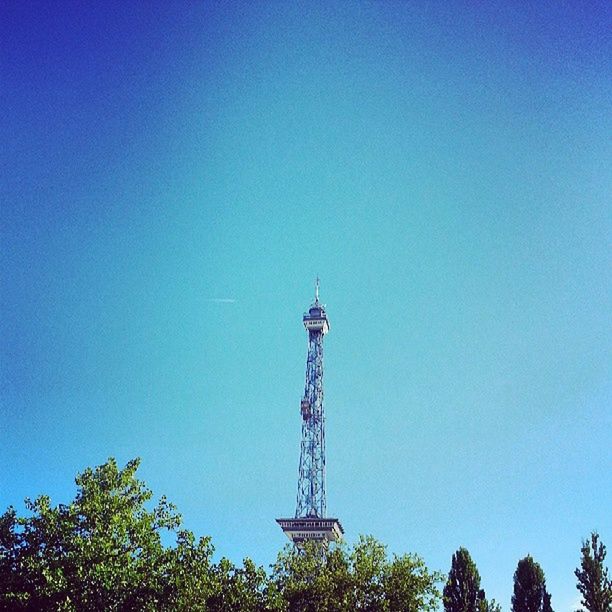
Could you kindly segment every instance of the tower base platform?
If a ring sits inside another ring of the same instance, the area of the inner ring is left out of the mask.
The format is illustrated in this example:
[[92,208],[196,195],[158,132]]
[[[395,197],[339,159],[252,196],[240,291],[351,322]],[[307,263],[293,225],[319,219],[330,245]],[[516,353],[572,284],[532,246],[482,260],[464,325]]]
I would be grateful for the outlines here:
[[334,542],[340,540],[345,531],[338,519],[334,518],[304,517],[302,518],[281,518],[276,520],[287,536],[294,544],[298,545],[306,541],[315,541],[325,543]]

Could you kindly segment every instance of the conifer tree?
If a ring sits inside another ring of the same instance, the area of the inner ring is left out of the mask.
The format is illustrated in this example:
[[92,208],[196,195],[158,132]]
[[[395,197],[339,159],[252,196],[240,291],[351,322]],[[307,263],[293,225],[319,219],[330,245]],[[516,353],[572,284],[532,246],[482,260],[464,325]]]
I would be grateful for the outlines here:
[[445,612],[479,612],[485,608],[484,592],[480,588],[480,576],[475,564],[467,550],[461,546],[453,555],[451,567],[446,584],[443,591],[443,598]]
[[604,565],[606,553],[606,548],[600,540],[597,532],[592,532],[590,540],[583,541],[581,551],[582,555],[581,562],[581,567],[575,570],[575,574],[578,580],[577,587],[582,595],[582,605],[590,612],[612,612],[612,582],[608,576],[608,570]]
[[553,612],[551,605],[551,598],[546,588],[544,572],[538,563],[534,561],[532,557],[529,555],[518,562],[517,569],[514,575],[514,592],[512,598],[512,612]]

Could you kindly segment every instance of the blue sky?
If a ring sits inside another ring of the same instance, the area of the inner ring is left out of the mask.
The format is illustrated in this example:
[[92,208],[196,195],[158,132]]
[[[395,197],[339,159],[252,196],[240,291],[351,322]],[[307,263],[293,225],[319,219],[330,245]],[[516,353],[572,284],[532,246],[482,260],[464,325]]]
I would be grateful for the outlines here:
[[294,512],[306,339],[301,320],[318,274],[332,327],[325,344],[329,512],[342,520],[349,541],[370,532],[397,553],[418,552],[432,568],[448,571],[452,554],[461,545],[471,550],[487,592],[508,610],[517,561],[529,552],[543,565],[556,612],[573,611],[578,598],[573,579],[581,541],[593,528],[612,547],[610,322],[611,12],[604,2],[502,2],[252,3],[6,3],[0,8],[1,344],[0,507],[46,492],[58,503],[71,499],[75,473],[115,455],[119,461],[142,457],[141,478],[177,504],[189,529],[212,536],[219,554],[269,565],[285,540],[274,519]]

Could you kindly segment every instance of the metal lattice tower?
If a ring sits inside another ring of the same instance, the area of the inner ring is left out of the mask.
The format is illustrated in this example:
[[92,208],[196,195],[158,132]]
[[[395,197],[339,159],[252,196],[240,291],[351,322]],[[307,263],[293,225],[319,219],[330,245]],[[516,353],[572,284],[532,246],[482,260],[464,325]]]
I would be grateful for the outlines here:
[[325,308],[319,302],[319,285],[318,280],[315,289],[315,300],[303,319],[309,338],[304,396],[301,401],[302,433],[296,512],[295,517],[326,517],[325,466],[325,419],[323,405],[323,337],[330,330]]
[[308,349],[304,395],[300,404],[300,411],[302,419],[302,434],[296,511],[294,519],[277,519],[283,530],[292,541],[298,544],[306,540],[314,540],[326,542],[338,540],[344,532],[340,523],[336,518],[326,518],[325,462],[325,419],[323,403],[323,338],[330,328],[325,308],[319,301],[319,279],[317,279],[315,289],[315,300],[303,317],[303,322],[308,334]]

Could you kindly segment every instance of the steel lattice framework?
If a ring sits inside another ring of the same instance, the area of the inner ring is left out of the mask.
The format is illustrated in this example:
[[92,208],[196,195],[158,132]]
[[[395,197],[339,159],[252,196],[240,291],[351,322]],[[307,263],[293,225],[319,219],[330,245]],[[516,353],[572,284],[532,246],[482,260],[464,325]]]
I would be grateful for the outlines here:
[[323,401],[323,338],[329,329],[329,324],[324,307],[319,303],[317,282],[315,301],[304,316],[304,323],[309,336],[304,396],[301,402],[302,426],[302,434],[296,512],[295,517],[326,517],[325,461],[325,419]]
[[296,510],[294,519],[277,519],[284,532],[297,545],[309,540],[313,540],[325,543],[340,539],[344,531],[337,518],[326,518],[325,457],[325,418],[323,402],[323,338],[329,330],[329,323],[325,307],[319,300],[319,280],[317,279],[315,290],[315,298],[308,311],[303,317],[303,322],[308,334],[308,349],[304,395],[299,406],[302,419],[302,433]]

